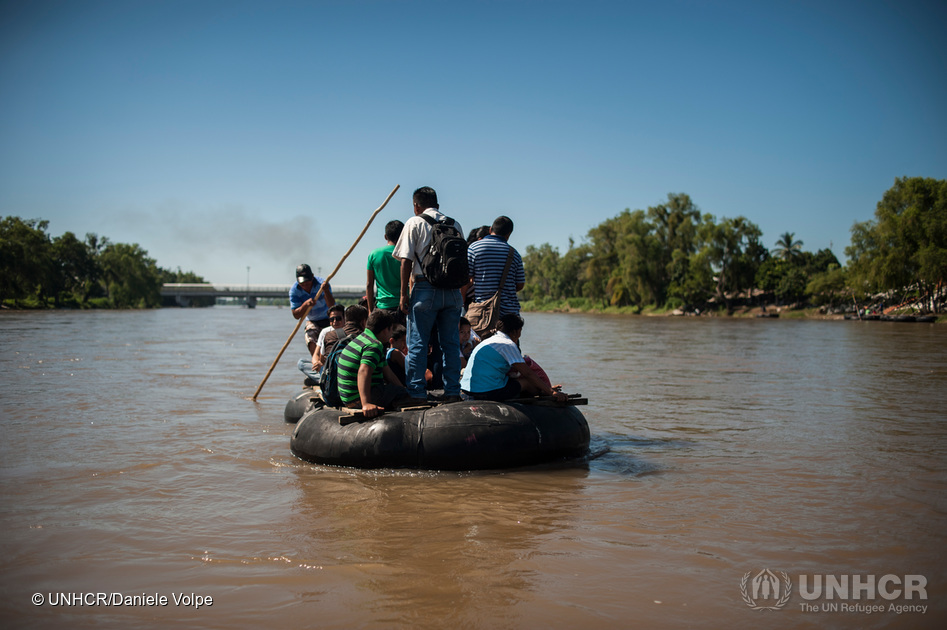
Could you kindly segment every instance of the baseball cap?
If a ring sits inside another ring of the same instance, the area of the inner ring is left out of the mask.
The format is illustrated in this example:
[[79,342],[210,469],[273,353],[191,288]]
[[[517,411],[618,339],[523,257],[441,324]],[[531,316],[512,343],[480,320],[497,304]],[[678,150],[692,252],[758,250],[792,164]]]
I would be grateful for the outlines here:
[[308,264],[301,264],[296,267],[296,275],[298,283],[302,283],[309,280],[313,280],[314,278],[313,272]]

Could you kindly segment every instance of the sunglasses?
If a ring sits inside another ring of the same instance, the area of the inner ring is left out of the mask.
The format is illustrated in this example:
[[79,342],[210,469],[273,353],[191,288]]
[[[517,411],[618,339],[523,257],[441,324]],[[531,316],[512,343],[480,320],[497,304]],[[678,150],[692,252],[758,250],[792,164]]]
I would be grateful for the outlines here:
[[337,316],[335,317],[330,317],[329,320],[330,322],[339,321],[343,321],[344,319],[344,317]]

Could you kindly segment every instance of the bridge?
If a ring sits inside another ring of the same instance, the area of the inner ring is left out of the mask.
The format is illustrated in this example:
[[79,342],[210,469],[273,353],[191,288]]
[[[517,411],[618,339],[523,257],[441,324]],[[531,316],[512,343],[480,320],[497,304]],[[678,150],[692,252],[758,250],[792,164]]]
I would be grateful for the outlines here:
[[[161,285],[161,298],[173,298],[176,304],[183,306],[188,306],[194,298],[230,298],[245,299],[250,307],[255,306],[259,298],[266,298],[287,299],[291,285],[215,285],[211,283],[169,283]],[[365,295],[365,286],[343,285],[332,285],[332,294],[336,299],[349,300],[359,300]]]

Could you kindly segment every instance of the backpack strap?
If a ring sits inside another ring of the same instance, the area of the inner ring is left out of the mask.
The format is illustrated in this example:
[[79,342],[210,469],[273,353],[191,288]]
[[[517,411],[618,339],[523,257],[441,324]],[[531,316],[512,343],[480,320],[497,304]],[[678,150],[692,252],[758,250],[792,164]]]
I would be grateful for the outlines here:
[[[437,220],[424,213],[417,215],[432,227],[437,224]],[[420,265],[423,257],[423,252],[420,257],[416,249],[414,252],[415,261]]]
[[433,226],[439,223],[449,227],[453,227],[456,223],[454,219],[450,217],[445,216],[443,220],[439,221],[426,214],[422,213],[420,217],[432,226]]
[[500,282],[498,287],[498,291],[502,291],[505,284],[505,282],[513,257],[514,250],[512,246],[508,245],[509,249],[505,264],[504,269],[501,276]]

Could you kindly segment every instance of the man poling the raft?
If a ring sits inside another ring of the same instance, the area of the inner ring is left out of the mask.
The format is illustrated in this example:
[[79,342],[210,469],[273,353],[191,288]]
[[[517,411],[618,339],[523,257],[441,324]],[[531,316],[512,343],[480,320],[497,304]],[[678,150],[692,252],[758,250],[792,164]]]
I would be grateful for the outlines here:
[[[308,313],[309,306],[301,312],[296,325],[281,348],[266,374],[250,399],[255,402],[265,384],[270,376],[301,325],[306,320]],[[375,218],[385,207],[400,187],[400,185],[396,185],[383,202],[373,213],[364,227],[354,242],[340,260],[333,271],[325,279],[326,284],[332,279],[359,242]],[[317,301],[321,295],[322,291],[321,285],[319,290],[312,300]]]

